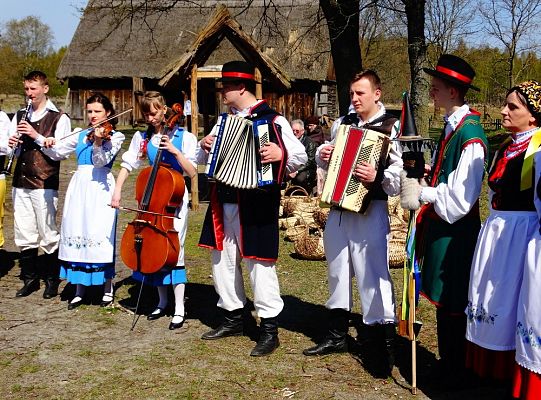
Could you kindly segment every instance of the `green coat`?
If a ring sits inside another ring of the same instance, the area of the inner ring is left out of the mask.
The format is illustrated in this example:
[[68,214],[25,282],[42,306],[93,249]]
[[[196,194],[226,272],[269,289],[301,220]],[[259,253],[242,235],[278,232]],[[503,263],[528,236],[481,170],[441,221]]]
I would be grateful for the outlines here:
[[[451,224],[440,218],[436,213],[432,204],[423,206],[417,220],[417,242],[416,254],[421,268],[422,280],[421,291],[431,302],[444,307],[450,312],[462,313],[466,307],[471,264],[480,227],[479,205],[478,201],[466,216]],[[436,186],[440,183],[446,183],[450,173],[457,168],[463,148],[473,142],[483,144],[487,155],[488,143],[480,122],[479,113],[471,111],[461,122],[455,131],[449,137],[447,141],[440,139],[436,156],[436,163],[433,170],[432,186]],[[487,164],[487,156],[485,156],[485,171]]]

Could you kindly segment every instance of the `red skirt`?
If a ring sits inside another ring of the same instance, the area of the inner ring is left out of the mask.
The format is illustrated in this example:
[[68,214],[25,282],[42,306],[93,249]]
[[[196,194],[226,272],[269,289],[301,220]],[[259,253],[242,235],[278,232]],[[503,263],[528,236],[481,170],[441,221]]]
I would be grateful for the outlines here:
[[541,375],[522,367],[515,363],[513,376],[512,397],[523,400],[537,400],[541,398]]
[[503,351],[496,351],[483,348],[469,341],[466,341],[466,367],[474,372],[478,376],[482,378],[491,378],[499,380],[511,380],[513,376],[515,361],[515,350]]

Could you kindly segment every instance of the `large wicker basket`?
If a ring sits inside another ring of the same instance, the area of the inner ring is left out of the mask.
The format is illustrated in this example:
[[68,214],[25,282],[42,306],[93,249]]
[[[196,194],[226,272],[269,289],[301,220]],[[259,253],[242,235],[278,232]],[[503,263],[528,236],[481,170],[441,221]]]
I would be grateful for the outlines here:
[[310,196],[307,191],[303,188],[299,186],[291,186],[284,191],[284,196],[282,202],[282,217],[289,217],[296,213],[312,213],[316,206],[316,202]]
[[325,259],[325,255],[323,241],[322,232],[320,228],[314,228],[314,232],[312,234],[310,227],[306,226],[304,231],[295,241],[295,246],[294,244],[295,251],[301,258],[311,260],[321,260]]

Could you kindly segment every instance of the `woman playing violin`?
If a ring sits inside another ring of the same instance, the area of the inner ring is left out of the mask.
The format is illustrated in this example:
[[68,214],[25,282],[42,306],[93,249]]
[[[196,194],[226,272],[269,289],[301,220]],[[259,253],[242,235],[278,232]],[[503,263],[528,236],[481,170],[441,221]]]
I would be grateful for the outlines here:
[[[140,103],[143,114],[148,124],[147,132],[136,132],[133,137],[128,150],[122,156],[121,170],[117,179],[117,184],[110,204],[114,207],[120,207],[122,187],[128,175],[132,170],[140,167],[146,158],[151,164],[155,161],[149,154],[156,154],[158,148],[163,150],[161,161],[167,168],[172,168],[188,176],[193,177],[197,175],[195,152],[196,154],[197,139],[193,134],[176,125],[171,129],[165,126],[167,108],[163,96],[159,92],[151,91],[145,93]],[[159,303],[152,313],[147,316],[147,320],[155,320],[165,315],[165,311],[168,304],[167,288],[172,285],[175,299],[174,314],[169,326],[171,330],[180,328],[183,324],[185,316],[184,305],[185,284],[187,280],[184,262],[184,241],[187,229],[188,201],[188,194],[185,190],[182,203],[175,212],[178,217],[174,221],[174,227],[178,234],[181,247],[176,268],[163,268],[158,272],[150,274],[143,274],[137,271],[133,273],[133,278],[146,284],[158,287]]]
[[60,277],[77,286],[75,296],[68,304],[68,309],[73,309],[82,304],[86,286],[103,285],[104,289],[101,306],[106,307],[113,302],[113,292],[112,279],[115,274],[114,266],[117,211],[109,206],[111,196],[115,186],[115,181],[110,169],[125,138],[124,134],[115,130],[116,118],[99,125],[97,124],[114,115],[115,111],[109,99],[101,93],[94,93],[86,102],[86,111],[91,128],[82,130],[74,136],[78,139],[75,150],[77,155],[78,167],[70,182],[66,193],[60,234],[59,257],[61,264]]

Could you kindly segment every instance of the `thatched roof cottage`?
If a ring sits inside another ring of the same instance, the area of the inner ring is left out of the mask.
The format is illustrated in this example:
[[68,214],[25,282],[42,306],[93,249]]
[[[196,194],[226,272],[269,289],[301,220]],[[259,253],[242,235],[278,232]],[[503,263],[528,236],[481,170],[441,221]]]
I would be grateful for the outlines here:
[[[194,1],[164,2],[90,0],[57,73],[57,77],[68,82],[69,91],[67,108],[73,118],[83,121],[85,117],[83,110],[84,101],[92,90],[100,90],[110,96],[119,111],[135,106],[134,112],[123,117],[121,123],[127,124],[142,121],[142,116],[136,105],[138,95],[145,90],[160,90],[171,103],[191,98],[193,111],[199,113],[199,118],[193,118],[195,133],[199,122],[207,130],[217,114],[224,111],[221,101],[220,83],[216,81],[225,62],[237,59],[244,59],[254,64],[262,82],[258,87],[258,96],[268,99],[271,105],[289,119],[326,114],[333,116],[337,113],[334,99],[335,87],[327,28],[317,0],[274,0],[271,6],[263,0],[224,1],[218,5],[215,1]],[[164,6],[161,10],[145,8],[145,3]]]

